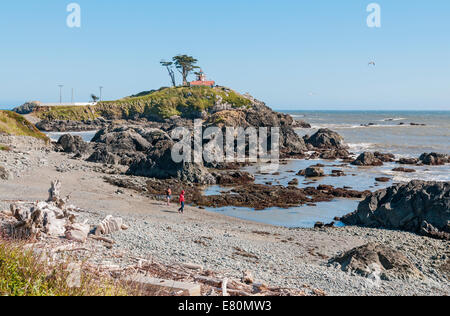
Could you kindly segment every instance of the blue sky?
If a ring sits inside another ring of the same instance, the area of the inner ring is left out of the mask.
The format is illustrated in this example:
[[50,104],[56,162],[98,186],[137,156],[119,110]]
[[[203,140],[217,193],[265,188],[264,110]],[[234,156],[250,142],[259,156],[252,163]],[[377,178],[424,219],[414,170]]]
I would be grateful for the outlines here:
[[[310,109],[415,110],[450,110],[450,0],[423,1],[413,0],[366,1],[356,0],[343,1],[327,0],[229,0],[225,1],[183,0],[154,1],[150,0],[77,0],[73,1],[53,0],[17,0],[3,1],[0,7],[0,105],[18,105],[30,99],[56,103],[59,99],[57,84],[64,84],[64,100],[69,102],[71,88],[75,89],[75,101],[87,101],[91,93],[98,93],[98,86],[104,86],[104,99],[113,99],[170,84],[165,70],[159,66],[159,61],[183,53],[195,56],[209,77],[221,85],[252,94],[274,108],[294,110]],[[366,26],[366,6],[372,2],[380,3],[382,10],[382,27],[374,29]],[[81,28],[68,29],[66,7],[71,1],[81,5]],[[376,67],[367,66],[370,60],[376,60]]]

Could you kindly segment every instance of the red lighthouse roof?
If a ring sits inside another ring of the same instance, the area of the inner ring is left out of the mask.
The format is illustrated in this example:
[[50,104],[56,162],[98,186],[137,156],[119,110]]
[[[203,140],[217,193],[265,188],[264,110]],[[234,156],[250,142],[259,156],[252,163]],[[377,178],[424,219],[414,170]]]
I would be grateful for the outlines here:
[[193,86],[208,86],[212,87],[215,86],[215,81],[210,81],[206,80],[206,76],[204,72],[201,69],[199,73],[197,73],[197,80],[195,81],[190,82],[190,85]]

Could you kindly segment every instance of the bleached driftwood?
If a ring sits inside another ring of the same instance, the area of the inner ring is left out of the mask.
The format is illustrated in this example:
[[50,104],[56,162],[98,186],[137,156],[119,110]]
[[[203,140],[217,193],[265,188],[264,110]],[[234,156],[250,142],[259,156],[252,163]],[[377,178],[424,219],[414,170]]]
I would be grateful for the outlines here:
[[51,186],[49,190],[49,197],[47,201],[47,202],[51,202],[55,203],[56,206],[61,209],[64,209],[67,202],[70,198],[68,195],[66,198],[61,198],[61,183],[59,180],[55,180],[51,182]]
[[129,228],[123,222],[123,218],[116,218],[110,215],[109,215],[97,226],[95,230],[95,234],[96,236],[107,235],[123,230],[127,230]]
[[222,283],[222,292],[223,296],[228,296],[227,288],[228,282],[228,278],[225,278]]

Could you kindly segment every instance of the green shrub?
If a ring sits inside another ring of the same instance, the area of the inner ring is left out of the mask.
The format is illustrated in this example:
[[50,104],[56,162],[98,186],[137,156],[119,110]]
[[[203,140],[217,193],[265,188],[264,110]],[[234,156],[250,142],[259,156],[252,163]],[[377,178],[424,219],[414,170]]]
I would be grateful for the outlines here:
[[41,258],[39,258],[30,250],[25,250],[22,245],[15,243],[0,240],[0,296],[124,296],[129,293],[127,289],[121,285],[115,284],[110,280],[102,279],[88,272],[83,272],[81,278],[81,286],[73,288],[68,286],[66,280],[69,275],[66,268],[69,262],[51,265]]

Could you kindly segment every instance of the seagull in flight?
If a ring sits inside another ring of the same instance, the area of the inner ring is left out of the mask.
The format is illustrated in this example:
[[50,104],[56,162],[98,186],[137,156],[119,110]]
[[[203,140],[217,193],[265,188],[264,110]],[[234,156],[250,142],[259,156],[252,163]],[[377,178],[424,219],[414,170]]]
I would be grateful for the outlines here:
[[369,66],[374,65],[372,66],[376,66],[376,63],[374,61],[370,61],[368,64]]

